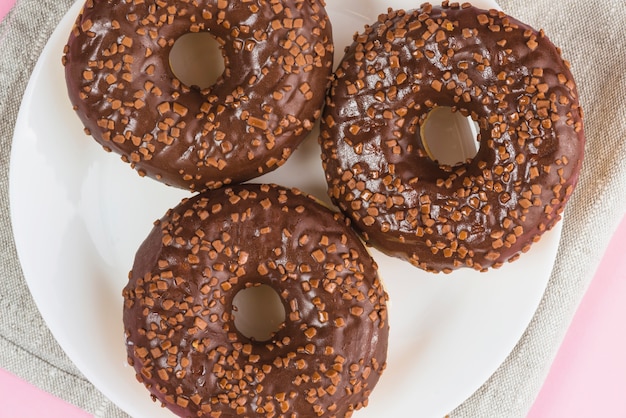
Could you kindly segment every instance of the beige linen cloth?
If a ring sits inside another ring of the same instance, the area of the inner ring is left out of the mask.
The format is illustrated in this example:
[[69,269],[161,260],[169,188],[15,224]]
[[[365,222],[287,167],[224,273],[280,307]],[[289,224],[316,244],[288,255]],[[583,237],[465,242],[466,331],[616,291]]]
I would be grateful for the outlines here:
[[[498,0],[504,11],[537,28],[543,28],[552,41],[563,49],[565,58],[571,61],[586,115],[585,125],[587,137],[585,165],[579,185],[568,207],[558,257],[545,295],[529,327],[505,362],[475,394],[451,413],[451,417],[523,417],[535,399],[575,311],[593,275],[610,237],[626,208],[626,51],[624,37],[626,30],[626,3],[622,0],[602,1]],[[22,95],[34,65],[50,34],[71,4],[71,0],[19,0],[0,27],[0,221],[0,366],[99,417],[122,417],[126,416],[85,379],[55,342],[32,300],[20,269],[11,231],[8,196],[9,160],[14,126]]]

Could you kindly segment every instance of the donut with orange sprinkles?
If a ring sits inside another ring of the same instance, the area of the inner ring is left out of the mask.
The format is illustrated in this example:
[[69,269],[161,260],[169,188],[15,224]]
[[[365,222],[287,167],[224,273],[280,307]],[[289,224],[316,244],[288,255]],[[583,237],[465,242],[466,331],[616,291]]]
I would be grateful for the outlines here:
[[[140,174],[180,188],[198,191],[244,181],[275,169],[285,162],[319,118],[332,70],[333,47],[331,26],[322,0],[227,1],[223,0],[88,0],[79,14],[64,51],[63,61],[69,97],[86,130],[105,150],[117,153]],[[183,35],[202,31],[210,33],[221,46],[225,69],[214,85],[204,89],[184,84],[173,74],[168,57],[176,40]]]
[[[463,266],[482,271],[516,259],[558,222],[577,183],[583,159],[584,133],[578,94],[568,63],[546,35],[497,10],[481,10],[470,5],[444,2],[440,7],[426,3],[416,10],[390,10],[353,39],[336,71],[322,119],[320,139],[323,163],[330,197],[347,215],[368,243],[390,255],[399,257],[427,271],[450,272]],[[479,149],[473,158],[455,165],[440,164],[430,157],[419,132],[431,110],[444,105],[474,120],[479,126]]]
[[[243,184],[203,192],[183,201],[158,221],[137,252],[128,283],[123,292],[124,302],[123,316],[128,357],[139,381],[147,387],[154,399],[182,417],[317,417],[346,417],[365,405],[386,365],[388,334],[387,295],[378,276],[376,265],[343,214],[332,211],[298,190],[272,185]],[[279,296],[285,311],[285,320],[267,340],[262,341],[242,335],[235,322],[234,297],[242,290],[263,285],[270,286]]]

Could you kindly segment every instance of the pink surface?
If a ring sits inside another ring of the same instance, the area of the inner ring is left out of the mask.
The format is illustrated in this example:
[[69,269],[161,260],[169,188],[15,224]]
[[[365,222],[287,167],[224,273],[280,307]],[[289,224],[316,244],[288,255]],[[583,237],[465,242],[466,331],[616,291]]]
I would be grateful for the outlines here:
[[574,318],[542,389],[530,413],[527,418],[562,417],[588,417],[597,416],[626,417],[626,328],[622,325],[626,314],[626,259],[625,255],[626,243],[626,216],[622,221],[612,240],[599,268]]
[[75,418],[90,418],[90,415],[74,406],[67,403],[45,392],[35,388],[31,385],[4,370],[0,369],[0,393],[3,393],[0,409],[0,418],[24,417]]
[[1,21],[6,14],[11,8],[15,2],[15,0],[0,0],[0,19]]
[[[621,323],[626,316],[626,259],[623,255],[626,248],[626,216],[622,221],[583,300],[535,404],[527,418],[567,417],[578,418],[594,416],[626,416],[626,355],[626,330]],[[11,396],[3,396],[0,408],[0,418],[13,417],[88,418],[90,415],[0,369],[0,392]],[[14,0],[0,0],[0,20],[14,4]]]

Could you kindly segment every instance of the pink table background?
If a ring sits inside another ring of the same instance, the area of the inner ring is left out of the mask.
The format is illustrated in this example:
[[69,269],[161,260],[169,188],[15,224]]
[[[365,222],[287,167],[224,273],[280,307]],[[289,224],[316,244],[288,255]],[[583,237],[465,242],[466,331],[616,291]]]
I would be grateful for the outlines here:
[[[527,418],[565,417],[576,418],[595,416],[626,416],[626,354],[626,329],[623,324],[626,313],[626,259],[623,255],[626,248],[626,215],[618,228],[579,308],[541,391]],[[91,415],[29,384],[0,368],[0,392],[10,396],[3,396],[0,412],[0,418],[9,417],[87,418]],[[0,0],[0,21],[11,8],[16,0]]]

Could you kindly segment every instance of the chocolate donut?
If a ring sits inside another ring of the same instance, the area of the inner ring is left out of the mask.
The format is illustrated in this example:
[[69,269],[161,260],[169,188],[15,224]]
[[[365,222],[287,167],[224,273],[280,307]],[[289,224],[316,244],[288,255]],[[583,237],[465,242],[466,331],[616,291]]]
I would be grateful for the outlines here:
[[[196,1],[150,0],[134,1],[106,0],[88,0],[77,19],[64,52],[63,60],[69,97],[87,132],[108,151],[116,152],[143,176],[148,176],[170,185],[191,190],[204,190],[250,179],[273,170],[284,163],[319,118],[332,68],[333,48],[331,26],[322,0],[244,1],[204,0]],[[221,45],[225,67],[223,74],[212,87],[201,89],[183,84],[173,73],[169,63],[169,54],[175,41],[182,35],[207,30]]]
[[[537,31],[500,11],[476,9],[470,5],[444,2],[440,8],[427,3],[413,11],[391,10],[354,38],[336,72],[322,120],[320,143],[330,198],[351,218],[366,241],[389,255],[400,257],[425,270],[448,272],[465,265],[481,271],[515,259],[557,223],[576,184],[582,163],[584,142],[582,115],[576,87],[567,63],[542,31]],[[445,106],[472,118],[480,127],[478,153],[471,159],[453,166],[440,164],[429,157],[419,132],[430,111],[439,106]]]
[[[176,414],[186,417],[276,416],[295,417],[329,416],[343,417],[364,406],[385,367],[388,335],[387,296],[378,277],[375,263],[342,214],[333,212],[297,190],[273,185],[236,185],[202,193],[182,202],[159,220],[138,250],[128,283],[123,292],[125,301],[123,314],[128,358],[137,375],[154,397]],[[240,290],[261,284],[270,286],[279,294],[286,312],[286,320],[268,341],[255,341],[242,335],[233,322],[233,298]]]

